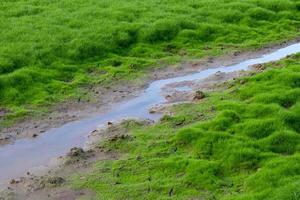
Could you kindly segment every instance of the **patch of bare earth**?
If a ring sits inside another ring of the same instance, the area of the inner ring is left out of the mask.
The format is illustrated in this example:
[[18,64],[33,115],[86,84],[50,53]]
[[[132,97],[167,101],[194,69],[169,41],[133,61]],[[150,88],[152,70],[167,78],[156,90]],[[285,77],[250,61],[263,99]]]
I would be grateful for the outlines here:
[[[3,196],[1,200],[41,200],[45,199],[56,200],[74,200],[84,196],[87,199],[93,199],[93,192],[85,190],[78,191],[68,187],[68,182],[72,175],[92,170],[93,162],[110,159],[117,160],[119,155],[112,149],[104,149],[99,145],[100,141],[108,140],[109,141],[115,141],[119,139],[130,139],[128,132],[131,123],[137,123],[140,125],[150,125],[154,123],[153,121],[144,120],[144,121],[125,120],[115,124],[108,122],[107,127],[95,130],[89,134],[89,147],[87,151],[76,147],[72,148],[65,157],[59,157],[60,163],[56,168],[49,171],[45,174],[41,176],[28,173],[26,177],[22,177],[17,180],[11,179],[8,189],[0,194]],[[205,92],[216,90],[222,90],[229,85],[224,83],[229,80],[233,80],[241,76],[248,75],[253,72],[239,71],[241,72],[225,73],[218,73],[204,80],[200,81],[183,82],[167,85],[163,90],[163,94],[170,95],[170,99],[165,104],[152,108],[149,112],[161,113],[167,115],[171,115],[169,110],[170,106],[178,103],[198,101],[206,97]],[[176,88],[180,86],[188,86],[192,89],[187,92],[176,92]]]
[[[78,191],[68,187],[68,183],[72,174],[90,171],[94,162],[109,159],[118,159],[118,154],[112,149],[105,150],[99,146],[99,141],[104,140],[117,140],[131,137],[128,133],[128,123],[141,123],[144,125],[148,125],[154,122],[148,121],[139,122],[133,121],[124,121],[117,124],[109,122],[106,128],[93,131],[89,136],[90,148],[87,150],[75,147],[71,149],[67,156],[59,158],[61,164],[41,176],[28,173],[26,177],[22,177],[17,180],[11,180],[7,189],[0,194],[0,200],[40,200],[47,199],[60,200],[67,199],[74,200],[84,196],[88,199],[93,198],[93,192],[89,191]],[[178,103],[198,101],[204,98],[207,92],[215,90],[222,90],[230,86],[226,82],[246,75],[250,75],[254,72],[244,71],[229,73],[224,73],[218,72],[212,76],[200,81],[189,81],[171,84],[163,88],[162,93],[166,97],[167,103],[151,108],[150,112],[168,114],[170,106]],[[101,103],[89,104],[82,104],[72,103],[62,107],[59,111],[56,110],[50,113],[50,117],[37,122],[29,118],[29,124],[25,127],[26,121],[13,127],[7,128],[8,132],[14,128],[23,130],[31,134],[33,129],[39,130],[39,126],[44,129],[51,128],[66,122],[68,118],[59,123],[53,120],[55,115],[59,120],[60,118],[56,116],[71,116],[70,113],[77,113],[76,117],[71,117],[70,121],[81,118],[77,116],[89,116],[92,111],[93,106],[97,106],[97,112],[102,109],[102,113],[114,103],[139,94],[146,82],[137,86],[133,86],[126,89],[122,86],[112,92],[108,89],[104,94],[106,100]],[[180,68],[184,65],[164,68],[164,73],[156,70],[151,74],[153,79],[161,79],[171,75],[168,72],[177,73],[170,76],[180,75],[197,71],[201,68],[205,69],[214,66],[218,66],[218,62],[225,58],[213,59],[207,64],[188,64],[186,69]],[[231,59],[230,64],[236,63],[246,58],[254,57],[275,49],[263,49],[260,54],[242,53],[225,59]],[[256,65],[252,67],[259,72],[266,68],[262,65]],[[187,87],[191,89],[187,91],[178,91],[177,87]],[[61,110],[65,111],[66,115],[63,114]],[[51,122],[47,125],[47,119]],[[198,63],[205,62],[200,60]],[[91,111],[90,114],[87,110]]]
[[130,138],[131,137],[128,133],[130,124],[135,123],[142,125],[149,125],[153,123],[152,121],[141,121],[125,120],[115,124],[110,123],[107,127],[93,131],[90,136],[91,138],[88,150],[75,147],[71,149],[66,156],[59,158],[59,165],[54,169],[50,170],[43,175],[36,175],[28,173],[26,177],[22,177],[18,179],[12,179],[9,184],[8,188],[0,193],[0,200],[42,200],[46,199],[53,200],[74,200],[83,197],[90,199],[94,196],[93,192],[86,190],[74,190],[68,187],[68,183],[73,175],[80,173],[87,172],[93,169],[94,162],[97,161],[112,159],[114,160],[118,159],[118,154],[112,149],[105,149],[100,146],[99,141],[103,140],[114,141],[120,139]]
[[[52,128],[58,127],[72,121],[78,120],[103,113],[120,101],[124,101],[139,95],[150,82],[157,80],[189,74],[197,71],[220,66],[226,66],[238,63],[244,60],[253,58],[300,41],[297,38],[296,40],[275,45],[263,48],[255,52],[241,52],[237,51],[226,55],[215,58],[211,57],[186,61],[176,65],[166,66],[162,62],[160,67],[157,67],[150,71],[146,76],[131,82],[122,81],[114,84],[108,87],[94,86],[87,89],[87,94],[90,94],[90,98],[86,99],[69,100],[51,108],[48,113],[37,117],[32,116],[26,118],[12,126],[8,127],[0,127],[0,145],[4,145],[13,142],[17,139],[29,137],[37,137],[41,134]],[[6,111],[0,110],[0,121],[7,113]]]

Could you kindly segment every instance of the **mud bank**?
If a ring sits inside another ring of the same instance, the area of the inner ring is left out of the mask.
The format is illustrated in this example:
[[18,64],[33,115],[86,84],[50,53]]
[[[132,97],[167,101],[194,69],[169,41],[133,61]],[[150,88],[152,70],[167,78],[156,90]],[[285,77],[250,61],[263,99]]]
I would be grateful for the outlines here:
[[[18,177],[35,167],[40,166],[47,168],[47,165],[52,158],[63,155],[74,146],[83,147],[88,139],[88,134],[98,129],[111,124],[116,121],[128,118],[141,118],[153,120],[159,119],[161,113],[153,112],[149,113],[149,109],[157,105],[176,102],[189,101],[196,90],[212,87],[216,83],[231,79],[240,75],[242,70],[248,70],[250,66],[261,63],[265,63],[278,60],[286,56],[300,51],[300,44],[296,44],[280,49],[266,49],[262,50],[259,58],[253,59],[258,53],[246,53],[234,56],[232,60],[226,62],[238,63],[228,67],[224,60],[225,65],[220,63],[222,59],[210,61],[208,64],[189,65],[191,70],[195,70],[197,72],[187,75],[178,76],[174,78],[164,79],[152,82],[144,91],[140,91],[138,96],[129,100],[108,107],[107,112],[87,118],[69,123],[59,128],[55,128],[48,131],[33,139],[22,139],[18,140],[13,144],[0,147],[0,166],[1,174],[0,179],[2,183],[7,183],[9,179]],[[188,73],[188,70],[178,71],[177,75]],[[170,76],[162,73],[157,72],[157,77],[162,76]],[[173,90],[175,94],[168,94]],[[239,63],[238,60],[247,60]],[[166,98],[167,93],[170,97]],[[185,99],[178,98],[185,97]]]
[[[28,117],[18,122],[14,125],[9,127],[0,127],[0,146],[2,145],[11,144],[18,139],[35,137],[44,133],[51,129],[59,127],[71,122],[102,114],[113,108],[117,104],[134,98],[140,95],[147,87],[151,82],[162,79],[181,76],[197,72],[203,70],[213,68],[220,66],[230,66],[249,59],[260,57],[260,56],[299,42],[300,38],[294,40],[271,45],[264,47],[254,52],[249,51],[245,52],[236,51],[229,54],[214,58],[212,57],[190,60],[174,65],[154,67],[154,70],[147,72],[145,76],[131,82],[122,82],[114,83],[108,87],[95,86],[89,89],[91,96],[89,100],[73,101],[69,100],[51,108],[48,113],[37,117]],[[0,111],[0,117],[4,116],[6,112],[6,111]]]

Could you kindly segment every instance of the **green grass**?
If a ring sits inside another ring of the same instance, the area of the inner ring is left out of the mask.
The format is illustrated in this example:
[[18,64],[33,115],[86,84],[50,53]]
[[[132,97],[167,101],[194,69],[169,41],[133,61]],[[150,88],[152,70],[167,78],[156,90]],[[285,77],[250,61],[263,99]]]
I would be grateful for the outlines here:
[[77,174],[72,179],[73,187],[79,189],[90,189],[96,193],[95,199],[161,199],[254,200],[300,200],[300,195],[300,54],[275,64],[269,64],[267,71],[251,76],[242,78],[246,84],[241,84],[240,80],[227,84],[229,89],[219,92],[209,93],[207,98],[198,103],[180,105],[171,109],[177,114],[173,117],[165,116],[157,125],[143,126],[133,123],[125,124],[130,128],[129,137],[115,141],[107,141],[100,145],[107,149],[113,149],[121,154],[120,159],[97,162],[89,173]]
[[299,33],[300,5],[298,0],[236,0],[232,1],[224,0],[189,0],[185,1],[173,0],[151,0],[147,1],[131,0],[127,1],[117,0],[63,0],[59,1],[19,0],[5,1],[0,3],[0,106],[10,110],[9,119],[13,119],[28,113],[38,114],[42,108],[67,99],[74,99],[84,95],[83,91],[94,85],[105,85],[118,82],[122,80],[131,80],[143,74],[148,70],[156,66],[163,66],[171,62],[177,62],[183,59],[219,55],[230,51],[253,48],[257,48],[270,43],[297,37]]

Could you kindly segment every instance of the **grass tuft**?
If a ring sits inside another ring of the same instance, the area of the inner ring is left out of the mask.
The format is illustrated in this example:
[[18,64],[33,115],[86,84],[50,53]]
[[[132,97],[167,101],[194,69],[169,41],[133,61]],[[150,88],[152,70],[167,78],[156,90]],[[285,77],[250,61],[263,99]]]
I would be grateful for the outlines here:
[[[268,65],[269,69],[261,73],[245,78],[247,80],[242,86],[238,80],[227,89],[221,92],[213,92],[202,102],[175,106],[176,113],[173,117],[166,116],[158,124],[150,126],[137,126],[129,130],[129,134],[134,139],[114,142],[106,142],[104,146],[109,148],[114,147],[121,155],[120,160],[110,161],[99,161],[94,167],[92,172],[76,175],[71,182],[74,188],[93,190],[99,199],[183,199],[258,200],[285,199],[292,200],[299,199],[300,159],[300,110],[298,94],[299,62],[299,56],[294,56],[278,63]],[[89,176],[87,180],[79,179],[83,176]],[[117,176],[115,171],[110,170],[117,169]],[[180,122],[181,126],[175,126]]]
[[[223,54],[232,50],[240,50],[258,47],[270,43],[297,37],[299,33],[299,2],[290,0],[250,0],[244,1],[236,0],[232,1],[214,0],[208,2],[204,0],[170,1],[161,0],[141,1],[134,0],[130,1],[113,0],[108,2],[104,0],[69,0],[57,1],[15,0],[1,2],[0,9],[0,88],[1,92],[0,101],[0,107],[5,107],[11,110],[17,107],[30,110],[40,111],[42,106],[50,105],[67,99],[85,95],[82,89],[98,84],[107,85],[114,81],[131,79],[139,76],[155,66],[161,66],[161,63],[173,63],[188,58],[199,58]],[[115,62],[111,61],[117,58]]]

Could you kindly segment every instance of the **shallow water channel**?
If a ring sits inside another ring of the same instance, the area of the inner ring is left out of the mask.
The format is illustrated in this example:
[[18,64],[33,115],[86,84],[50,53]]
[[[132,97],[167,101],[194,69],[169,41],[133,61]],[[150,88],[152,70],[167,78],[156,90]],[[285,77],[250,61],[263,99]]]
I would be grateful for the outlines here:
[[[58,157],[67,153],[73,146],[82,147],[87,141],[87,137],[90,132],[105,124],[109,121],[116,121],[128,118],[142,118],[156,120],[161,116],[157,114],[150,114],[149,110],[152,106],[164,103],[165,99],[161,94],[162,88],[168,84],[186,81],[200,80],[215,74],[217,72],[222,72],[226,73],[243,70],[248,70],[251,65],[269,62],[279,60],[289,55],[300,52],[300,42],[280,49],[274,52],[266,54],[258,58],[247,60],[231,66],[221,66],[214,68],[203,70],[192,74],[160,80],[152,82],[144,92],[139,96],[130,100],[114,105],[112,109],[105,113],[85,119],[68,123],[58,128],[54,128],[48,131],[36,138],[30,138],[17,140],[14,144],[5,145],[0,147],[0,185],[7,182],[11,178],[15,178],[24,175],[27,171],[40,166],[47,166],[52,158]],[[189,88],[179,88],[179,90],[189,90]]]

